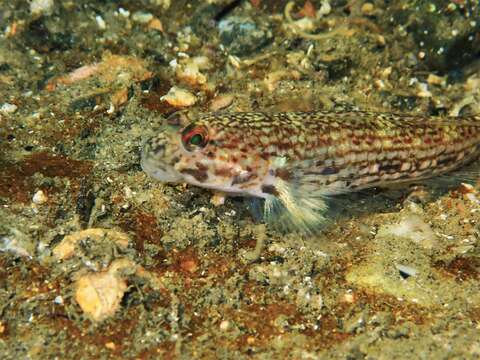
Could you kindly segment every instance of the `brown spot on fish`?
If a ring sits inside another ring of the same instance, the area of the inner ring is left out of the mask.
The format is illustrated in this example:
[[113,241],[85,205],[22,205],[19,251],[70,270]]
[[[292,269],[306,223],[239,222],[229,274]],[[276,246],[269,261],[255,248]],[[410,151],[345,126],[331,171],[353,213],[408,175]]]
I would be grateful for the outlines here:
[[198,169],[184,169],[180,171],[180,172],[184,174],[189,175],[193,177],[199,182],[205,182],[208,178],[208,176],[207,171],[203,171]]
[[261,189],[263,193],[275,195],[278,195],[278,192],[274,185],[262,185]]
[[401,172],[401,171],[403,164],[394,164],[387,162],[381,164],[378,170],[381,173],[386,173],[390,174],[392,173]]
[[328,167],[323,168],[319,174],[322,175],[333,175],[338,173],[339,171],[339,169],[335,167],[331,166],[326,166]]
[[198,170],[202,171],[206,171],[208,170],[208,166],[205,165],[199,162],[196,162],[195,164]]
[[225,177],[229,177],[233,176],[232,169],[231,169],[227,167],[223,167],[221,168],[216,168],[214,172],[214,173],[216,176]]

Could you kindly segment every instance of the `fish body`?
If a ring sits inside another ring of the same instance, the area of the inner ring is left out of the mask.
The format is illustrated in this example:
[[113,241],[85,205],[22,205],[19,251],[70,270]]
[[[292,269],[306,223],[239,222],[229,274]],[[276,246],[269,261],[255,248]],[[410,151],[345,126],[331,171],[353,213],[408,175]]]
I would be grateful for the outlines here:
[[224,192],[231,195],[259,197],[265,199],[264,213],[266,221],[284,228],[312,232],[322,223],[326,197],[367,188],[430,178],[452,171],[480,156],[480,117],[475,116],[459,118],[429,117],[358,111],[333,112],[329,111],[308,112],[264,113],[260,112],[230,113],[209,113],[190,120],[185,114],[174,114],[160,132],[146,143],[142,155],[142,167],[151,176],[163,182],[185,182],[193,185]]

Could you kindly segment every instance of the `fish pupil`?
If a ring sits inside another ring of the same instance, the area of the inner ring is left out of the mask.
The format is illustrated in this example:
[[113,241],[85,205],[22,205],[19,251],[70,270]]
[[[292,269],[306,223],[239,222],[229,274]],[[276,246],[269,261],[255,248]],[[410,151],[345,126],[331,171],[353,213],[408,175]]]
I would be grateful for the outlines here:
[[196,134],[192,136],[190,140],[190,144],[193,145],[198,146],[202,144],[203,140],[203,136],[200,134]]

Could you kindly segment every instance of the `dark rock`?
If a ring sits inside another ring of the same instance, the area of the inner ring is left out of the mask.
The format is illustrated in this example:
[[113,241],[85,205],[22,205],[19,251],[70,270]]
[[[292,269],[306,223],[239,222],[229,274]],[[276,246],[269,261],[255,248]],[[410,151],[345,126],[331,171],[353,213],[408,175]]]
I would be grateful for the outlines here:
[[10,70],[11,68],[11,66],[7,63],[1,63],[0,66],[0,72],[4,72]]
[[320,61],[315,63],[314,66],[317,71],[326,70],[328,77],[329,81],[335,81],[341,79],[346,76],[349,76],[352,68],[354,64],[350,57],[344,57],[342,58],[336,59],[329,61]]
[[80,220],[84,226],[87,225],[90,218],[91,212],[95,202],[95,195],[92,189],[91,184],[86,181],[82,181],[80,189],[79,194],[76,201],[76,212],[79,216]]
[[74,100],[70,103],[69,108],[72,112],[77,112],[85,110],[91,110],[97,105],[101,103],[101,100],[99,95],[95,94],[90,96],[79,98]]
[[52,32],[47,25],[47,20],[43,16],[29,23],[28,27],[23,35],[23,38],[25,45],[34,49],[40,53],[48,53],[54,51],[65,51],[71,49],[75,41],[73,33],[69,31],[61,32]]
[[230,16],[218,22],[218,28],[221,42],[225,47],[229,53],[239,56],[246,56],[251,54],[270,44],[273,40],[273,34],[271,29],[268,24],[257,22],[248,17]]

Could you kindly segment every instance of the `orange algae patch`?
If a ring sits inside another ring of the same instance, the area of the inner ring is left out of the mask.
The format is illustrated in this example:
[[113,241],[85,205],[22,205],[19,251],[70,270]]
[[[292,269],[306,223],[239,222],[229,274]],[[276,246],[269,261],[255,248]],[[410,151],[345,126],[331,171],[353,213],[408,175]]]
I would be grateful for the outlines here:
[[31,177],[36,173],[40,173],[47,177],[65,177],[74,179],[86,176],[91,172],[93,166],[91,162],[71,159],[64,156],[50,154],[46,152],[38,152],[30,155],[18,162],[0,162],[0,197],[5,197],[17,202],[27,203],[31,200],[31,195],[35,189]]

